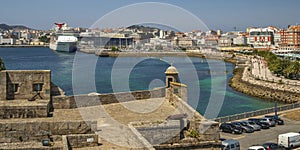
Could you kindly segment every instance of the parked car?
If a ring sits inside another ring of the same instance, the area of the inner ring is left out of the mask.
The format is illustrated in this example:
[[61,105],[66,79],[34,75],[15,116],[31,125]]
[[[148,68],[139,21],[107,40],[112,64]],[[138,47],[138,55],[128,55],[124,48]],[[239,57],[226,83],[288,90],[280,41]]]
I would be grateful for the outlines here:
[[247,120],[245,121],[241,121],[244,123],[249,126],[250,126],[256,131],[260,131],[261,130],[261,126],[258,125],[252,121]]
[[277,115],[278,116],[274,115],[268,115],[264,117],[269,118],[270,118],[274,119],[278,126],[279,125],[284,125],[284,120],[283,120]]
[[251,118],[247,120],[252,121],[258,125],[261,126],[261,129],[269,129],[270,127],[268,123],[260,121],[262,120],[258,118]]
[[263,118],[262,117],[261,122],[265,122],[269,124],[270,127],[275,127],[276,125],[275,120],[271,118],[265,118],[267,117]]
[[267,150],[284,150],[284,148],[283,147],[278,145],[279,144],[273,143],[264,143],[262,146]]
[[240,122],[232,122],[232,124],[243,129],[241,130],[246,133],[250,133],[254,132],[254,129],[252,127],[245,125],[247,124],[242,125],[244,124]]
[[235,127],[235,126],[230,123],[222,123],[219,128],[222,132],[226,132],[236,134],[241,134],[242,132],[242,128]]
[[264,150],[266,149],[262,146],[252,146],[247,149],[249,150]]
[[222,141],[222,150],[240,150],[240,144],[238,140],[229,139],[227,140]]

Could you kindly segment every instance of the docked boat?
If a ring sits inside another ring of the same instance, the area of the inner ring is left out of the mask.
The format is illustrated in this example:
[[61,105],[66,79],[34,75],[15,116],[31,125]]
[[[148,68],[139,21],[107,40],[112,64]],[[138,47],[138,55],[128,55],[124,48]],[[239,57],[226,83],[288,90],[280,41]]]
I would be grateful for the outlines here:
[[78,41],[79,33],[77,32],[73,29],[69,27],[68,26],[66,23],[55,23],[56,26],[53,33],[52,32],[49,46],[50,49],[61,52],[74,52],[78,49],[77,45]]

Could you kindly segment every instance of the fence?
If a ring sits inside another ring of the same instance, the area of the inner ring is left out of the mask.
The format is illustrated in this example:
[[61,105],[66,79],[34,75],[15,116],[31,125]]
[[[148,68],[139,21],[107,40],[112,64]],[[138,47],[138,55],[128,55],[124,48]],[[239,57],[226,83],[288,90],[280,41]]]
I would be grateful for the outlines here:
[[[276,112],[274,108],[266,108],[268,109],[263,109],[255,111],[247,112],[239,114],[232,115],[223,117],[221,117],[214,119],[215,121],[220,122],[229,122],[231,121],[243,119],[258,116]],[[277,112],[288,110],[296,108],[300,108],[300,103],[293,103],[295,104],[291,104],[280,106],[277,107]]]

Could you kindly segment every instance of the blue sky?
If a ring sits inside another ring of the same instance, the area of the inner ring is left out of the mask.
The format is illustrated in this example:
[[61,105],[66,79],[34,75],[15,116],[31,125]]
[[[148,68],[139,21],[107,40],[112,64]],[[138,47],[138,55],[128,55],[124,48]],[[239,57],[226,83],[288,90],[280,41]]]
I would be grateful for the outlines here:
[[[245,30],[246,27],[253,26],[262,27],[272,25],[284,28],[288,26],[286,25],[300,23],[300,0],[166,0],[164,1],[152,1],[157,2],[167,3],[178,6],[190,12],[198,17],[211,29],[221,29],[227,31],[232,30],[236,26],[238,30]],[[118,8],[131,4],[150,1],[124,0],[113,0],[109,1],[99,0],[37,0],[5,0],[1,1],[0,18],[0,23],[13,24],[22,24],[37,29],[48,29],[52,28],[54,22],[66,22],[73,27],[89,27],[93,24],[100,18],[106,14]],[[164,13],[164,10],[152,10]],[[136,12],[142,16],[144,12]],[[186,24],[187,28],[189,26],[187,22]]]

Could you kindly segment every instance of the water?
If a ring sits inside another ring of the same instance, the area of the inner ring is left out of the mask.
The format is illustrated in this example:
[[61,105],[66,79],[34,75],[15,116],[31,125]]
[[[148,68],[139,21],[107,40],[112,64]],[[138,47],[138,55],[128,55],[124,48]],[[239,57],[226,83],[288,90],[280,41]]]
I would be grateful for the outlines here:
[[[273,102],[265,101],[257,98],[251,97],[235,91],[228,86],[229,79],[233,76],[232,72],[234,68],[234,65],[230,63],[226,63],[216,60],[211,60],[207,61],[200,58],[193,57],[191,58],[178,57],[174,58],[169,57],[165,57],[162,59],[172,61],[179,71],[184,81],[183,83],[188,85],[189,89],[189,103],[198,111],[208,117],[212,117],[215,112],[220,116],[224,116],[261,109],[266,108],[273,107]],[[146,57],[125,57],[119,58],[103,57],[99,57],[89,54],[81,54],[82,58],[88,60],[92,58],[97,60],[95,72],[95,79],[96,91],[99,93],[106,93],[127,91],[144,90],[151,88],[164,86],[165,78],[165,74],[164,73],[169,64],[163,61]],[[47,48],[0,48],[0,56],[3,60],[7,69],[10,70],[36,70],[40,69],[52,71],[52,81],[64,90],[68,96],[73,94],[72,85],[72,72],[75,53],[61,53],[53,51]],[[118,73],[113,79],[117,83],[125,82],[129,75],[129,89],[123,88],[118,88],[115,91],[116,86],[112,87],[112,68]],[[198,79],[189,79],[189,78],[195,68],[198,76]],[[200,84],[200,96],[196,98],[194,93],[198,90]],[[120,73],[117,71],[127,70],[131,70],[129,74]],[[88,89],[83,91],[83,93],[95,92]],[[218,104],[222,106],[219,114],[217,108]],[[134,66],[131,65],[132,62],[140,62]],[[120,63],[117,65],[115,64],[117,59]],[[193,65],[189,65],[190,60],[192,61]],[[208,104],[210,109],[206,111]],[[85,83],[83,79],[79,82]],[[212,106],[208,103],[212,101]],[[224,68],[220,64],[224,64]],[[91,77],[84,77],[89,79]]]

